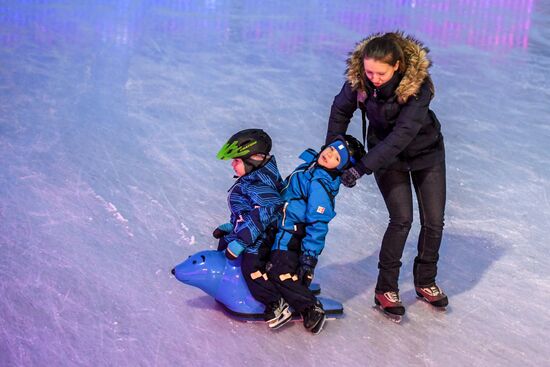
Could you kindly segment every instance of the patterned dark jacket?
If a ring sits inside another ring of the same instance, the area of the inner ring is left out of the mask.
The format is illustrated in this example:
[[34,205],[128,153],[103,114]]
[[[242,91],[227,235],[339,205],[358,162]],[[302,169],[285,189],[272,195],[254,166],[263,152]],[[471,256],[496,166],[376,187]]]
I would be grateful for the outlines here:
[[283,181],[278,170],[275,158],[271,157],[265,165],[239,178],[229,190],[228,203],[231,214],[230,222],[235,229],[223,239],[228,243],[235,240],[242,246],[247,253],[258,253],[258,249],[264,244],[267,238],[266,229],[271,225],[276,223],[283,205],[283,201],[279,193],[283,185]]

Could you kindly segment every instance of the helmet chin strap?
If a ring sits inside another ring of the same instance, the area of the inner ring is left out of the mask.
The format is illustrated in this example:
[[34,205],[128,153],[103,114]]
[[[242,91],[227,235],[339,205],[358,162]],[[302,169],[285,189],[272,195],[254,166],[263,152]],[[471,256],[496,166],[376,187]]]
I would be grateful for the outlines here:
[[269,155],[265,155],[263,159],[261,160],[254,160],[250,158],[250,157],[244,160],[243,161],[245,168],[245,173],[248,174],[261,167],[265,164],[270,157]]
[[[259,168],[263,166],[269,159],[272,156],[266,155],[261,161],[248,158],[243,160],[244,167],[245,169],[245,174],[243,175],[247,175]],[[233,178],[235,179],[239,179],[241,177],[234,174]]]
[[245,169],[245,174],[248,174],[254,170],[256,168],[249,162],[248,158],[246,161],[243,161]]

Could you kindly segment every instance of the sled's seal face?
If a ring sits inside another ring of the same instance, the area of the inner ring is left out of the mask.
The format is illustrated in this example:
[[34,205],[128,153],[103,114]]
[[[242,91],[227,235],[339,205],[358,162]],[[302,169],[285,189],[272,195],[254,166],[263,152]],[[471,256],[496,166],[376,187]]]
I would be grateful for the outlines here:
[[186,284],[197,287],[213,297],[215,297],[224,274],[226,264],[226,260],[223,252],[215,251],[201,251],[191,256],[186,260],[174,268],[172,272],[178,280]]

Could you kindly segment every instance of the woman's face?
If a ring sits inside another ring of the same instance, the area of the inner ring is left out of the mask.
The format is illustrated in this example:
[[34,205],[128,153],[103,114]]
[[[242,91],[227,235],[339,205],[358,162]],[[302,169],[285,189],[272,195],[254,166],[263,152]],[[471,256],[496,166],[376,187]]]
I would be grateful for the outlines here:
[[231,163],[233,169],[234,169],[236,176],[240,177],[244,175],[246,173],[245,168],[245,166],[243,160],[239,158],[235,158],[237,159],[233,159]]
[[399,66],[399,61],[393,66],[384,62],[378,61],[371,58],[364,58],[364,68],[366,76],[372,83],[375,87],[379,87],[391,79]]

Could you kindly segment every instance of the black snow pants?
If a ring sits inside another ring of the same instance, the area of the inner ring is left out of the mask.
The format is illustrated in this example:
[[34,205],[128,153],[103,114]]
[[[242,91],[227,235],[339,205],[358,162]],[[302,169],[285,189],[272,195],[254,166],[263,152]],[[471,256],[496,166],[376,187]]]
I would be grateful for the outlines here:
[[258,254],[250,253],[243,253],[242,255],[241,270],[246,283],[253,297],[258,301],[267,306],[279,300],[282,296],[277,287],[268,277],[266,270],[266,264],[269,259],[269,248],[259,250]]
[[[274,240],[274,233],[268,233],[268,236],[263,245],[258,249],[258,253],[242,253],[241,271],[251,294],[258,301],[266,306],[279,300],[282,296],[275,284],[269,279],[266,270],[266,264],[269,259],[271,246]],[[224,251],[229,245],[223,236],[219,241],[217,251]],[[271,227],[268,231],[275,231]]]
[[299,265],[299,252],[294,251],[274,250],[271,254],[269,270],[269,277],[277,287],[284,298],[295,311],[301,313],[316,303],[316,298],[306,285],[302,284],[296,275]]

